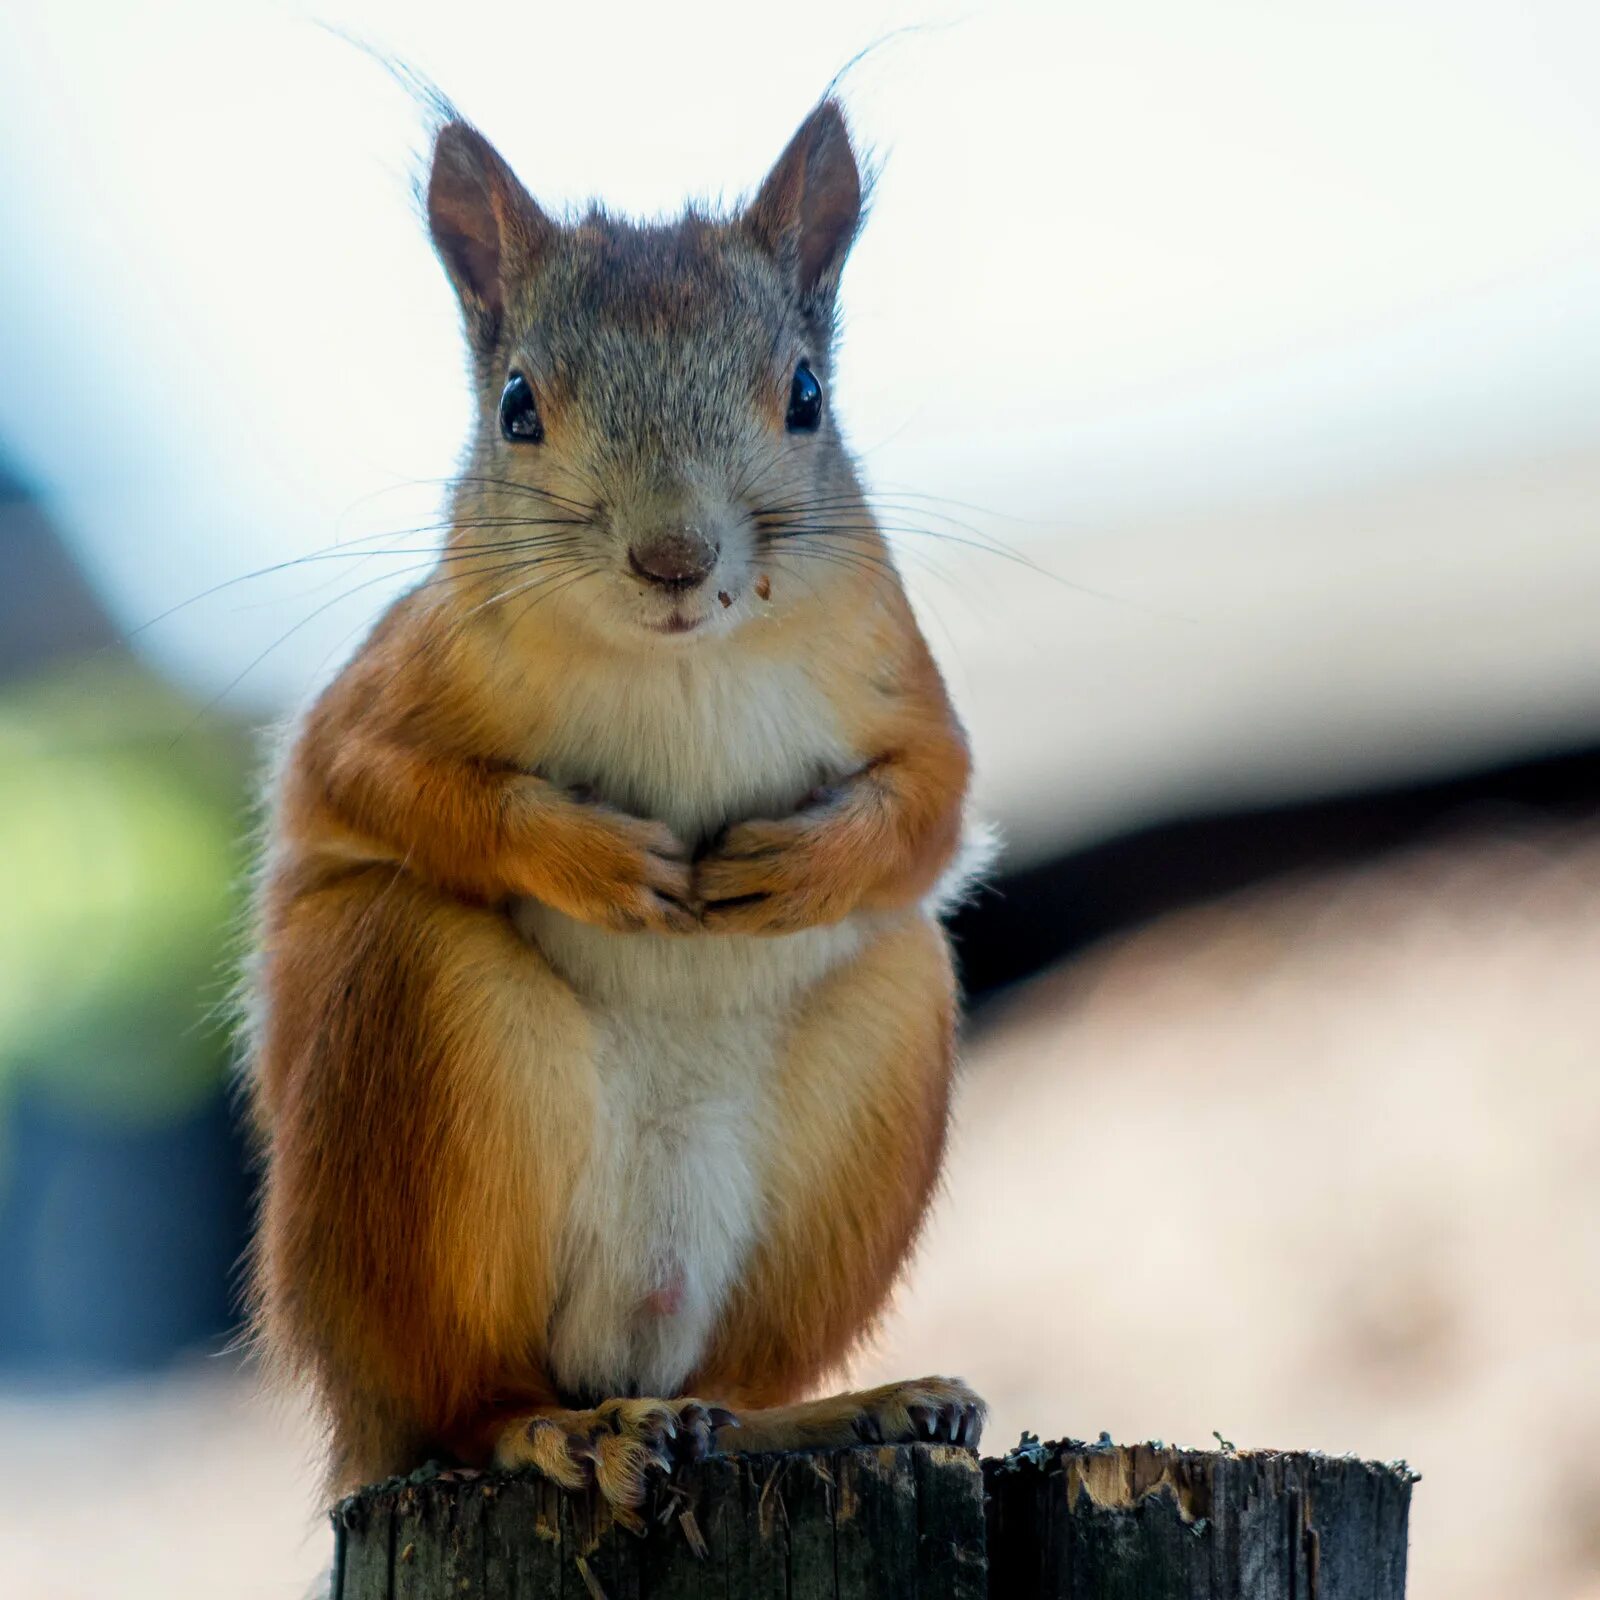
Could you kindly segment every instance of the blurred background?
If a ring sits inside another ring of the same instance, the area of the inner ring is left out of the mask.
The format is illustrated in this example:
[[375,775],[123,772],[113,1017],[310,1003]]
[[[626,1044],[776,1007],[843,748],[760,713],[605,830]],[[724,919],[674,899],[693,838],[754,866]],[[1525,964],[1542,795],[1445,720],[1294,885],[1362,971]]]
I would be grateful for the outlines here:
[[1600,1504],[1590,1466],[1600,1395],[1600,10],[1585,0],[1358,0],[1317,8],[1238,0],[1019,3],[606,6],[11,1],[0,68],[0,1123],[0,1569],[24,1596],[296,1596],[325,1556],[307,1421],[227,1354],[250,1186],[229,1099],[225,1010],[265,731],[326,679],[387,600],[420,572],[467,415],[453,305],[409,200],[421,132],[414,102],[341,32],[395,53],[441,83],[553,206],[598,193],[636,213],[749,188],[841,64],[886,34],[844,89],[883,178],[848,276],[840,404],[979,752],[982,804],[1010,841],[995,883],[957,924],[973,1010],[950,1179],[915,1269],[858,1376],[956,1369],[992,1398],[996,1450],[1020,1431],[1352,1451],[1416,1466],[1412,1595],[1600,1597]]

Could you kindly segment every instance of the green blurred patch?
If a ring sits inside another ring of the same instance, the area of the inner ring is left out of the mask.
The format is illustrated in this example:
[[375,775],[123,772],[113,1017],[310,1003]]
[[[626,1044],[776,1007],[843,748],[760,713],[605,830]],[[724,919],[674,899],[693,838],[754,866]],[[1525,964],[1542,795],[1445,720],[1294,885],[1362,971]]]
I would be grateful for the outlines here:
[[232,934],[240,909],[248,748],[241,734],[197,720],[194,706],[124,658],[73,670],[0,695],[0,855],[5,867],[0,902],[0,1100],[24,1073],[45,1093],[88,1115],[145,1122],[180,1117],[216,1092],[225,1070],[227,1045],[221,1016],[231,982]]

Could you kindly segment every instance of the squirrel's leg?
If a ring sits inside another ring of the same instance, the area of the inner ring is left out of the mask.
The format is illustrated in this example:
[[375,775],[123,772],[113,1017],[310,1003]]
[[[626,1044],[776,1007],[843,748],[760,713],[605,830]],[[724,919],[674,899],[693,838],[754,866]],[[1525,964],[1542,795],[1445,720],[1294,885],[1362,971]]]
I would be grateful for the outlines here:
[[260,1330],[269,1355],[313,1382],[329,1419],[336,1489],[411,1469],[430,1455],[480,1440],[485,1412],[555,1404],[541,1346],[552,1302],[558,1240],[592,1127],[593,1067],[589,1025],[573,993],[497,912],[467,905],[388,865],[287,873],[266,908],[261,979],[265,999],[253,1103],[267,1161],[254,1277]]
[[976,1441],[982,1403],[960,1383],[935,1378],[802,1405],[789,1403],[844,1358],[880,1311],[915,1240],[937,1177],[944,1144],[954,1052],[955,986],[947,943],[941,928],[919,913],[906,913],[860,955],[822,981],[806,999],[786,1041],[764,1146],[766,1232],[728,1302],[707,1358],[691,1383],[697,1392],[734,1408],[741,1426],[718,1429],[719,1448],[749,1450],[845,1444],[865,1439],[961,1438]]

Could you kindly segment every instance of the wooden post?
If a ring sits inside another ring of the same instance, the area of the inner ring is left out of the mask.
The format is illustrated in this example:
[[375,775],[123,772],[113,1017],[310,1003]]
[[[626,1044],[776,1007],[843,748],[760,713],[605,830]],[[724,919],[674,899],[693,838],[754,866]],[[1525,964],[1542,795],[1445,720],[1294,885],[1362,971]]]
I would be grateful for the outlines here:
[[1401,1600],[1410,1476],[1402,1470],[1315,1456],[1189,1452],[1137,1446],[1032,1445],[980,1467],[973,1453],[951,1446],[870,1447],[784,1456],[716,1458],[678,1472],[654,1499],[642,1537],[621,1528],[592,1495],[568,1495],[533,1477],[429,1470],[354,1495],[335,1509],[334,1600],[863,1600],[1327,1600]]
[[913,1596],[921,1600],[986,1600],[982,1476],[974,1453],[954,1446],[920,1445],[900,1448],[876,1447],[765,1457],[719,1457],[679,1470],[649,1510],[643,1538],[619,1527],[593,1495],[568,1495],[533,1477],[425,1472],[357,1494],[335,1509],[334,1600],[700,1600],[853,1600]]
[[1409,1497],[1415,1477],[1403,1463],[1385,1465],[1308,1453],[1193,1451],[1150,1445],[1040,1444],[1027,1439],[1002,1459],[985,1462],[991,1595],[1022,1600],[1404,1600]]

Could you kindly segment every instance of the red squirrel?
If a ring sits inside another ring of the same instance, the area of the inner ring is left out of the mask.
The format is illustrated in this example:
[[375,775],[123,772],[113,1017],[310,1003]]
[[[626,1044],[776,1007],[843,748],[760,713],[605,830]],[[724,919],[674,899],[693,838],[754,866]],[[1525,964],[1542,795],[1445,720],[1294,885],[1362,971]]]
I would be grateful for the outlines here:
[[977,1444],[984,1406],[962,1382],[933,1377],[815,1401],[801,1398],[846,1357],[882,1308],[924,1219],[945,1143],[958,997],[940,914],[964,874],[969,748],[841,439],[831,401],[836,290],[862,211],[862,182],[842,113],[826,100],[804,122],[751,202],[733,215],[634,226],[596,209],[566,224],[547,216],[480,132],[453,117],[437,131],[425,197],[431,237],[461,304],[477,418],[438,566],[394,604],[297,727],[279,765],[257,898],[249,1085],[265,1176],[252,1270],[255,1323],[269,1359],[313,1391],[327,1425],[333,1490],[411,1470],[427,1459],[536,1469],[563,1486],[596,1485],[624,1520],[636,1517],[652,1477],[681,1454],[934,1439]]

